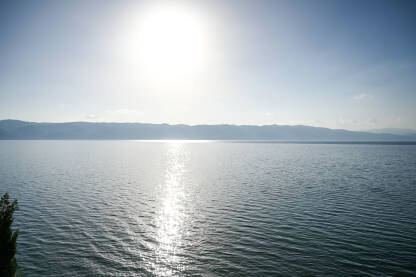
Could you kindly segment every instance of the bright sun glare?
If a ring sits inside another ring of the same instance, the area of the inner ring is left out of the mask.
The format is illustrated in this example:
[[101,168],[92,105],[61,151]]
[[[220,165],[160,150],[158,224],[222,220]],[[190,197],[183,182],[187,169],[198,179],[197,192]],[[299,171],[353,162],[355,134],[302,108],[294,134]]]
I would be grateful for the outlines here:
[[200,16],[190,9],[182,7],[166,6],[151,8],[144,13],[138,16],[135,26],[130,27],[134,30],[129,36],[128,48],[127,54],[129,59],[133,59],[144,73],[148,74],[153,78],[163,79],[164,78],[174,78],[187,75],[202,67],[208,53],[208,43],[207,38],[208,34],[204,23]]

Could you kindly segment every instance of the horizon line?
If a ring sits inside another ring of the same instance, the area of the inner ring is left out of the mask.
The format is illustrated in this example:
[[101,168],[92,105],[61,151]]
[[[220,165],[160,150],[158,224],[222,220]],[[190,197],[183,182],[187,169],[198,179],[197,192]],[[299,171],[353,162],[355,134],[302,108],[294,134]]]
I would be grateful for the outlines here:
[[353,132],[368,132],[373,130],[394,129],[398,129],[416,131],[416,129],[409,128],[389,127],[378,128],[372,129],[358,130],[354,130],[342,128],[333,128],[301,124],[279,124],[275,123],[271,124],[264,124],[260,125],[252,124],[240,124],[226,123],[204,124],[196,124],[174,123],[164,123],[166,122],[158,123],[140,122],[134,121],[136,122],[128,121],[130,122],[114,121],[62,121],[58,122],[48,121],[29,121],[17,119],[7,118],[5,119],[0,119],[0,121],[17,121],[29,123],[45,124],[64,124],[73,123],[106,124],[142,124],[157,125],[180,126],[187,126],[191,127],[202,126],[235,126],[262,127],[275,126],[298,127],[296,126],[303,127],[320,128],[324,129],[333,130],[341,130]]

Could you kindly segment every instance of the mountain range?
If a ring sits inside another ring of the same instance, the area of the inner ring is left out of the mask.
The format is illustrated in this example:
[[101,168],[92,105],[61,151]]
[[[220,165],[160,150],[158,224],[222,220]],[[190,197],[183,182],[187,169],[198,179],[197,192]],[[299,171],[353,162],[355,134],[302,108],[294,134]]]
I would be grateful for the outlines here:
[[384,128],[382,129],[376,129],[368,130],[368,132],[375,133],[384,133],[400,135],[416,135],[416,130],[411,129],[397,128]]
[[162,124],[134,123],[107,123],[85,122],[45,123],[29,122],[17,120],[0,120],[0,139],[22,140],[29,139],[143,139],[147,140],[158,139],[195,139],[218,140],[274,140],[297,141],[416,141],[416,134],[397,134],[366,132],[335,129],[298,125],[293,126],[285,125],[265,125],[261,126],[249,125],[186,125],[180,124],[176,125]]

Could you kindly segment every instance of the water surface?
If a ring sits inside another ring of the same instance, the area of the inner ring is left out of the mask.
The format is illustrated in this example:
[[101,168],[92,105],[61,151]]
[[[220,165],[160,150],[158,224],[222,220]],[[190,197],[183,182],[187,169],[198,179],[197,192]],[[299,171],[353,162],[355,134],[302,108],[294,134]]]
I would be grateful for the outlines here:
[[18,243],[18,260],[28,276],[231,276],[328,275],[415,275],[416,253],[416,145],[344,144],[299,144],[160,141],[0,141],[0,192],[9,191],[12,197],[18,199],[21,209],[16,215],[16,225],[21,231]]

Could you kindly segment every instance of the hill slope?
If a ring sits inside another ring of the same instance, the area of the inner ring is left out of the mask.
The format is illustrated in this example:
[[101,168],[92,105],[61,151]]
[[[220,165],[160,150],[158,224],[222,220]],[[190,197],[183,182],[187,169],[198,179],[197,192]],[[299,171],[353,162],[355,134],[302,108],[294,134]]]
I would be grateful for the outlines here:
[[27,122],[16,120],[0,120],[0,139],[195,139],[244,140],[311,140],[354,141],[416,141],[416,135],[406,135],[378,134],[367,132],[359,132],[343,130],[297,125],[298,126],[276,125],[255,126],[247,125],[197,125],[193,126],[185,125],[152,124],[140,123],[102,123],[80,122],[56,123],[43,123]]

